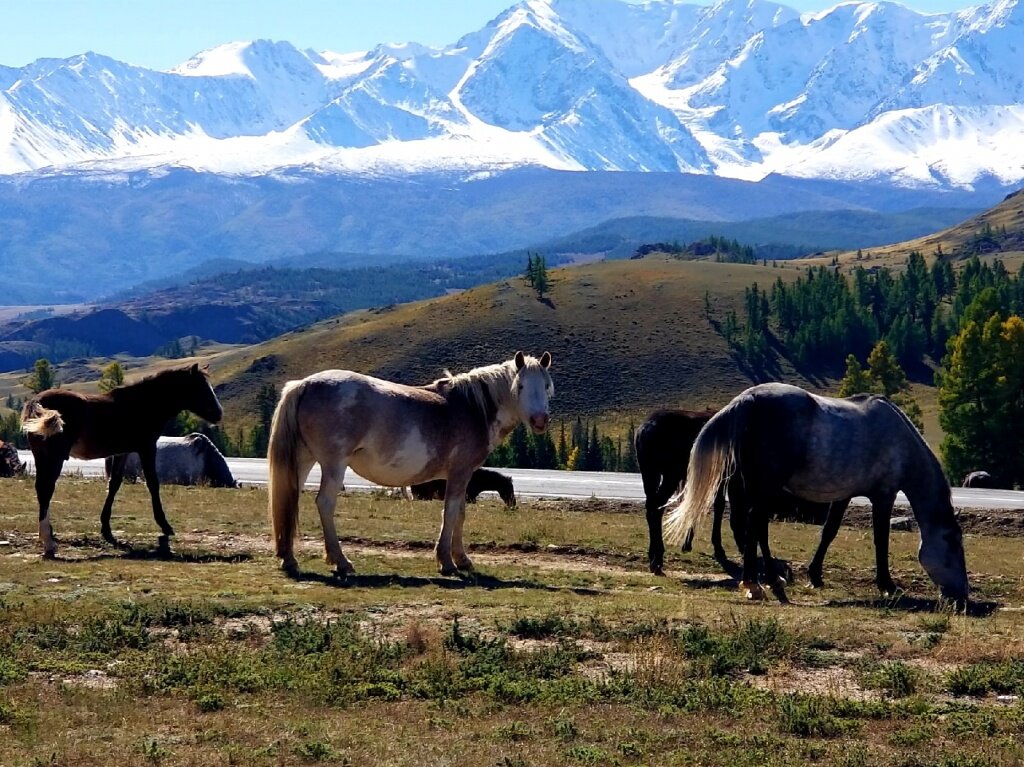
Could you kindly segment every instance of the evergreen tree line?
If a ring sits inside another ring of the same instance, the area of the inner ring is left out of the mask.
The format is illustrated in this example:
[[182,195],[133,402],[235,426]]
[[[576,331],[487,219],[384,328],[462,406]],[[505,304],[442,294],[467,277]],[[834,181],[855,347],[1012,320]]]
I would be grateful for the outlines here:
[[626,437],[615,439],[606,434],[602,435],[597,424],[577,418],[568,430],[564,421],[560,423],[557,445],[550,430],[540,435],[534,434],[519,423],[506,440],[493,451],[485,463],[494,467],[576,470],[581,471],[611,471],[638,472],[634,447],[634,425],[630,423]]
[[753,246],[742,244],[735,239],[730,239],[723,236],[712,235],[686,244],[680,244],[677,240],[670,243],[662,242],[641,244],[635,251],[633,257],[640,258],[651,253],[658,252],[664,253],[681,258],[714,256],[714,260],[718,262],[755,263],[758,259]]
[[770,359],[772,335],[784,345],[794,362],[817,371],[840,371],[849,353],[863,360],[881,339],[903,366],[919,363],[926,356],[938,361],[945,355],[948,340],[962,331],[966,309],[986,289],[991,307],[1003,311],[1007,316],[1024,312],[1024,283],[997,260],[989,266],[973,256],[957,274],[948,259],[937,258],[930,269],[919,252],[910,255],[905,270],[897,274],[886,268],[865,269],[857,265],[849,277],[826,266],[808,268],[804,275],[791,284],[778,279],[767,292],[754,283],[745,293],[742,323],[734,310],[728,313],[721,327],[724,338],[753,365],[763,365]]

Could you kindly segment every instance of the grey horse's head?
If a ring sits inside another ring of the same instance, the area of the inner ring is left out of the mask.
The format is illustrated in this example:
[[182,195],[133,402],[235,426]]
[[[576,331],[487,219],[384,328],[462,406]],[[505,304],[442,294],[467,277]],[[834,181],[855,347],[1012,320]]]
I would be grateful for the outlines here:
[[933,582],[939,586],[942,596],[959,602],[968,600],[969,586],[961,530],[950,505],[948,517],[949,524],[939,525],[927,530],[922,525],[922,534],[918,554],[919,561]]

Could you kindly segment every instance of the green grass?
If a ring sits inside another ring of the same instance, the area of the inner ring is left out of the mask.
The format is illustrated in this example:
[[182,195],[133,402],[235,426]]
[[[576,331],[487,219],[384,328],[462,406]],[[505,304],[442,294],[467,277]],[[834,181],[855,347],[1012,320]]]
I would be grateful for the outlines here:
[[[600,503],[523,502],[514,515],[488,500],[471,509],[465,532],[480,573],[463,579],[437,577],[430,546],[438,523],[439,505],[352,494],[339,503],[339,527],[360,574],[343,582],[329,578],[311,498],[304,495],[299,556],[304,579],[287,579],[269,553],[264,492],[167,487],[164,505],[178,532],[171,560],[148,557],[157,537],[144,488],[125,487],[114,511],[114,528],[137,552],[128,556],[101,543],[97,531],[102,483],[62,478],[52,514],[62,548],[56,562],[38,558],[32,486],[24,480],[0,480],[4,509],[0,555],[0,765],[418,764],[449,760],[475,765],[681,764],[736,765],[1017,764],[1022,709],[997,703],[995,693],[1020,691],[1021,611],[996,609],[979,618],[926,610],[914,600],[934,595],[916,560],[916,537],[893,533],[893,573],[909,592],[905,600],[879,600],[873,591],[870,532],[843,527],[826,564],[827,589],[789,588],[790,604],[746,602],[702,546],[686,556],[670,551],[667,578],[651,577],[644,566],[645,526],[642,513],[609,513]],[[1024,566],[1006,538],[967,537],[975,595],[1014,609],[1024,603]],[[816,528],[781,523],[772,527],[773,548],[800,563],[815,546]],[[536,550],[524,551],[519,542],[522,527],[544,530]]]

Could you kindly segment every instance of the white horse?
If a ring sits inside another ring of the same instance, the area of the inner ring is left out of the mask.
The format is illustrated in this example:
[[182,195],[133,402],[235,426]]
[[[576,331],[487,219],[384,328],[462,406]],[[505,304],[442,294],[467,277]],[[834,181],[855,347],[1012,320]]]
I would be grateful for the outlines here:
[[314,463],[319,462],[323,474],[316,502],[325,538],[326,558],[341,575],[355,571],[339,544],[334,522],[336,500],[349,465],[367,479],[384,486],[407,486],[435,479],[447,479],[442,527],[434,550],[441,574],[473,569],[462,542],[467,487],[472,475],[491,451],[521,422],[536,433],[543,433],[549,424],[549,401],[554,391],[549,369],[552,357],[547,351],[538,359],[518,352],[512,360],[441,378],[426,386],[408,386],[343,370],[327,370],[285,385],[274,415],[268,453],[270,510],[277,554],[286,572],[298,569],[293,550],[297,527],[299,491]]

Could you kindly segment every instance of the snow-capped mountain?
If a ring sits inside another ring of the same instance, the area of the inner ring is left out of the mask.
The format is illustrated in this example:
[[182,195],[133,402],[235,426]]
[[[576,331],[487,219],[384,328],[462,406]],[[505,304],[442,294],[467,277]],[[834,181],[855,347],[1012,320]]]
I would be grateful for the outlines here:
[[0,66],[0,174],[95,169],[131,170],[178,166],[219,173],[255,175],[286,168],[379,173],[446,169],[491,170],[530,165],[566,170],[611,170],[703,173],[754,180],[775,173],[811,178],[888,180],[909,186],[965,187],[987,178],[1006,184],[1024,181],[1024,0],[1001,0],[948,14],[922,14],[890,2],[846,2],[824,12],[803,14],[769,0],[720,0],[707,7],[675,0],[521,0],[485,26],[440,49],[410,43],[351,53],[301,51],[286,42],[233,42],[198,54],[172,70],[158,73],[90,52],[66,60],[42,59],[20,69]]

